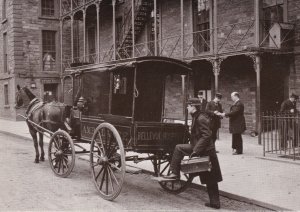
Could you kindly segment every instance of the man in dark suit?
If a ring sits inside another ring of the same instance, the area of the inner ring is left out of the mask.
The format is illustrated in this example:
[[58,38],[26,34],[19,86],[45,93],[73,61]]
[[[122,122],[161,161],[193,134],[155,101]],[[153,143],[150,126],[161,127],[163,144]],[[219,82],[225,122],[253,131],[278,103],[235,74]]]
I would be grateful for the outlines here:
[[218,182],[222,181],[222,176],[219,164],[217,155],[215,150],[215,146],[211,139],[210,118],[208,114],[204,111],[197,110],[195,106],[200,104],[198,98],[193,98],[188,100],[188,104],[187,109],[191,115],[193,119],[192,120],[191,135],[190,144],[180,144],[176,145],[172,158],[170,169],[171,173],[164,178],[171,179],[180,179],[180,169],[181,161],[185,155],[190,155],[190,157],[197,156],[210,156],[210,160],[212,165],[212,168],[210,172],[203,172],[199,173],[201,182],[202,184],[206,184],[210,202],[205,204],[206,206],[218,209],[220,208],[220,202],[219,195]]
[[291,114],[296,114],[297,112],[296,105],[296,101],[298,98],[298,96],[292,93],[290,96],[290,98],[286,100],[281,104],[280,113]]
[[206,105],[206,112],[209,113],[212,118],[211,123],[212,135],[212,139],[215,144],[217,138],[217,134],[218,130],[221,126],[221,122],[222,116],[219,114],[224,112],[223,111],[222,106],[220,102],[222,98],[222,96],[220,93],[216,93],[215,96],[215,98]]
[[196,106],[196,109],[200,111],[205,111],[207,103],[207,101],[204,97],[204,95],[202,91],[198,91],[197,97],[198,97],[200,104]]
[[[293,145],[297,147],[297,135],[298,123],[296,123],[292,118],[289,118],[285,119],[281,119],[279,120],[279,124],[280,148],[284,150],[285,149],[286,149],[288,144],[288,140],[291,139],[293,140]],[[280,112],[284,117],[291,117],[295,116],[298,112],[297,110],[296,103],[298,96],[293,93],[292,93],[289,98],[290,99],[285,100],[281,105]]]
[[233,102],[234,102],[230,109],[230,113],[223,113],[223,116],[228,117],[229,117],[229,128],[230,132],[232,135],[232,143],[233,155],[236,155],[243,154],[243,143],[241,134],[246,130],[246,126],[244,114],[244,106],[242,102],[240,100],[239,94],[238,92],[234,92],[230,95]]

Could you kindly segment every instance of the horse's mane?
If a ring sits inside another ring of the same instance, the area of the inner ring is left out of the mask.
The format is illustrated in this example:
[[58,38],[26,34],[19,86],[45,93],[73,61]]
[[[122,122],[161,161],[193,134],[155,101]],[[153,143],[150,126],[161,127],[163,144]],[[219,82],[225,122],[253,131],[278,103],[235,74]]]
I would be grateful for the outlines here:
[[23,87],[23,90],[31,101],[33,99],[37,97],[26,87]]

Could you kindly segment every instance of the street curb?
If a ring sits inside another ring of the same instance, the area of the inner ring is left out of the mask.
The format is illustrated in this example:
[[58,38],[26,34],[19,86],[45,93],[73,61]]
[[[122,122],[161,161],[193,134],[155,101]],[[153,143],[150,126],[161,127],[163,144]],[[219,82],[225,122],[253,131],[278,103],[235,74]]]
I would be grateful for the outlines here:
[[300,165],[300,162],[293,161],[289,161],[282,159],[274,158],[260,157],[256,157],[256,158],[264,160],[274,161],[282,163],[291,164],[296,165]]
[[[250,204],[256,205],[264,208],[276,211],[293,211],[290,209],[284,208],[271,204],[263,202],[253,199],[244,197],[234,194],[219,190],[220,196],[226,197],[230,199],[233,199],[238,201],[243,202]],[[32,139],[24,136],[15,134],[10,132],[0,130],[0,133],[17,138],[22,139],[29,141],[32,141]],[[201,185],[193,183],[192,183],[191,187],[194,188],[204,190],[206,191],[206,186]],[[143,170],[142,171],[142,173],[146,173],[149,174],[154,175],[154,172],[152,171],[146,170],[135,166],[129,165],[127,165],[127,166],[139,169]],[[86,159],[79,156],[79,159],[87,161]],[[286,162],[284,161],[277,161],[280,162]],[[262,158],[260,159],[264,159],[266,158]]]
[[[245,197],[230,193],[225,191],[219,190],[219,195],[227,198],[232,199],[242,202],[244,202],[250,204],[256,205],[261,207],[275,211],[291,211],[293,210],[271,204],[263,202],[253,199]],[[192,188],[199,189],[206,191],[206,186],[201,185],[194,183],[192,183],[191,186]],[[154,175],[154,172],[140,168],[141,169],[143,173]],[[137,168],[139,168],[131,165],[127,165]]]
[[25,136],[20,135],[13,133],[5,131],[0,130],[0,133],[4,134],[5,135],[6,135],[20,139],[22,139],[28,141],[32,141],[32,139]]

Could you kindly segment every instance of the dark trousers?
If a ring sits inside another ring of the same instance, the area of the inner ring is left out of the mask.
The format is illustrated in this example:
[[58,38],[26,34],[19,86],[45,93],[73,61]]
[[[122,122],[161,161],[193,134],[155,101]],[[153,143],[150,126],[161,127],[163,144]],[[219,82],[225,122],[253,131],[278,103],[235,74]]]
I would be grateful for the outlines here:
[[[177,144],[175,148],[170,166],[170,171],[177,175],[180,175],[180,168],[181,160],[185,157],[183,156],[189,155],[192,153],[193,149],[191,145],[189,144]],[[210,183],[206,185],[207,187],[207,191],[209,196],[210,202],[210,204],[217,205],[219,206],[220,204],[219,193],[218,184],[217,182],[215,183]]]
[[181,160],[186,156],[191,154],[193,150],[193,146],[192,148],[191,144],[179,144],[175,146],[174,152],[172,158],[172,160],[170,166],[170,171],[177,175],[180,175],[180,170]]
[[217,139],[217,136],[218,128],[213,128],[212,131],[212,136],[211,137],[213,142],[215,143]]
[[207,186],[207,191],[209,196],[210,202],[211,205],[220,206],[220,202],[219,193],[218,183],[212,183],[214,184],[209,184],[205,185]]
[[238,134],[232,134],[232,148],[235,149],[238,154],[242,154],[243,152],[243,144],[242,137],[240,133],[236,133]]

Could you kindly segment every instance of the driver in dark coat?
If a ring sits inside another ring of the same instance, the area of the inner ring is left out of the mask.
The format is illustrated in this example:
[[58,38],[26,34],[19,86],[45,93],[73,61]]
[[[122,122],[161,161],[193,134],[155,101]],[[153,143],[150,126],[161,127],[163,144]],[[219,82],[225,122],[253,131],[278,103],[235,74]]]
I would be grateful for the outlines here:
[[212,168],[210,172],[203,172],[199,173],[200,179],[202,184],[206,184],[210,202],[205,204],[206,206],[218,209],[220,208],[220,202],[219,195],[218,182],[222,181],[222,176],[219,164],[217,155],[215,150],[215,146],[212,140],[212,132],[210,126],[210,119],[209,115],[205,111],[201,111],[197,110],[195,106],[200,104],[198,98],[189,99],[187,109],[193,118],[192,122],[191,133],[191,139],[190,144],[180,144],[176,145],[173,155],[171,163],[170,168],[171,173],[164,178],[173,179],[180,179],[180,169],[181,161],[184,156],[190,155],[190,157],[197,156],[210,156],[210,160],[212,165]]

